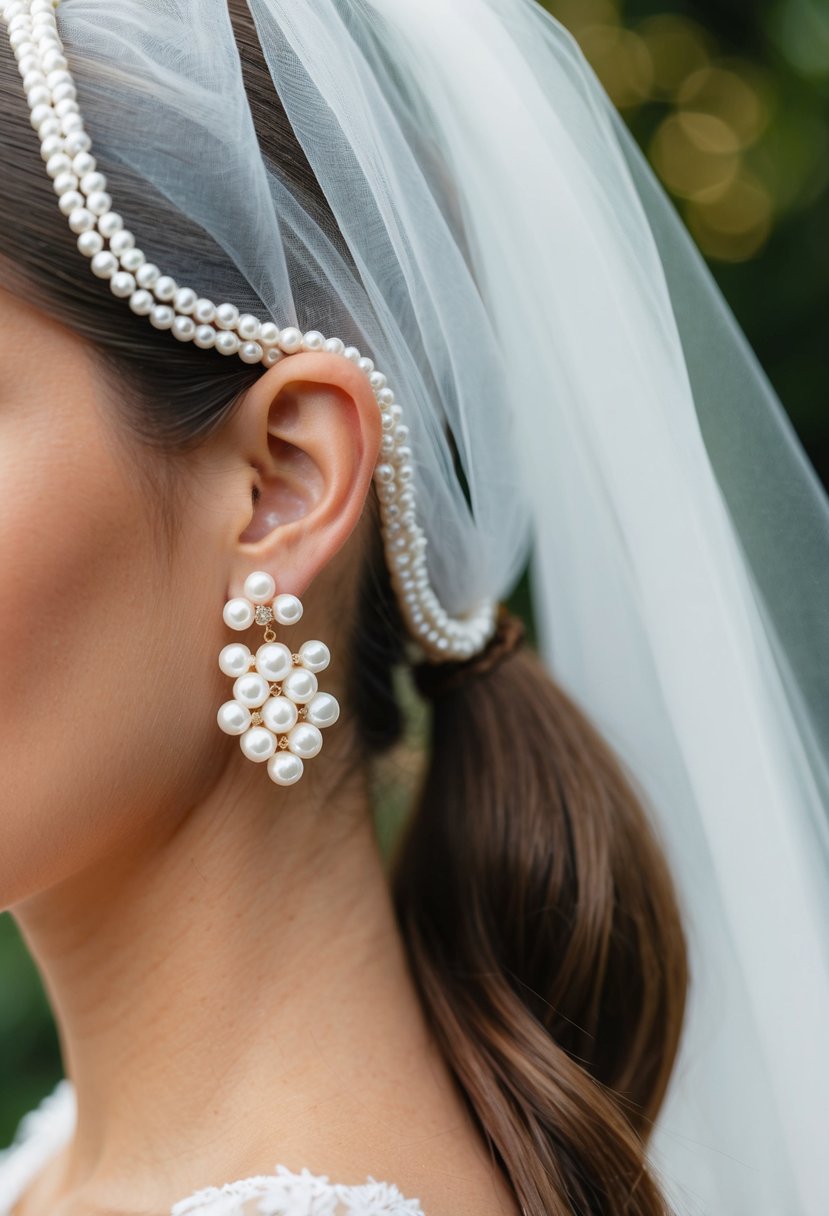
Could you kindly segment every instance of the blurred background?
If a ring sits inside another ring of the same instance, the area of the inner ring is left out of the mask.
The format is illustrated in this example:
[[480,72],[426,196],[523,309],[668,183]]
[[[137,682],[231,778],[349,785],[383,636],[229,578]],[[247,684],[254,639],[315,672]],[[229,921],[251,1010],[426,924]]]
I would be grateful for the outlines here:
[[[829,316],[829,0],[710,0],[678,4],[655,0],[544,0],[545,7],[572,31],[675,202],[792,418],[793,424],[825,484],[829,485],[829,412],[826,408]],[[50,1090],[61,1074],[56,1032],[36,972],[8,913],[0,915],[0,1147],[10,1140],[20,1115]],[[419,746],[423,724],[415,714],[411,736],[378,777],[381,840],[387,848],[405,807],[405,770]],[[511,607],[531,623],[526,576],[511,599]]]

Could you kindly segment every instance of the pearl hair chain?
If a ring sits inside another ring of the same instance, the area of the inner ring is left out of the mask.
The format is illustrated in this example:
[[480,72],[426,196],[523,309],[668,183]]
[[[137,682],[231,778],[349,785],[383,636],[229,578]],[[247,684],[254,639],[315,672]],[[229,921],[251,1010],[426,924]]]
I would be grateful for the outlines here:
[[108,282],[113,295],[127,301],[134,314],[145,316],[158,330],[169,330],[176,339],[267,367],[298,351],[323,351],[342,355],[357,365],[367,376],[381,413],[383,432],[379,457],[374,472],[385,552],[392,582],[408,632],[426,661],[463,660],[482,650],[496,629],[497,601],[486,598],[471,614],[452,618],[441,605],[429,583],[425,559],[427,540],[416,519],[412,456],[401,408],[381,371],[355,347],[314,330],[304,333],[295,327],[280,328],[271,320],[262,321],[226,302],[217,305],[160,271],[138,248],[121,215],[113,209],[105,175],[98,168],[77,102],[77,93],[57,27],[55,11],[61,0],[11,0],[1,6],[31,112],[30,120],[41,141],[41,153],[60,206],[94,275]]

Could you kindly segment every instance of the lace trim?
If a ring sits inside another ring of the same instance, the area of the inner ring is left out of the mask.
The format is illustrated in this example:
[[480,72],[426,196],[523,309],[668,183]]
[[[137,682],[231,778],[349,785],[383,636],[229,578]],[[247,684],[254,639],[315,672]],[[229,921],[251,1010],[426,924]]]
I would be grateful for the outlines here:
[[330,1183],[326,1175],[315,1175],[304,1169],[298,1174],[277,1163],[274,1175],[264,1175],[229,1183],[221,1187],[208,1187],[177,1203],[171,1210],[170,1216],[270,1216],[424,1216],[418,1200],[406,1199],[395,1185],[378,1181],[369,1175],[365,1184],[353,1185]]
[[63,1077],[53,1090],[42,1098],[38,1105],[25,1113],[19,1121],[12,1142],[0,1151],[0,1216],[5,1216],[46,1161],[61,1148],[70,1134],[75,1113],[74,1092],[69,1081]]
[[[306,1167],[297,1173],[278,1163],[273,1174],[253,1176],[216,1186],[205,1187],[176,1202],[170,1210],[170,1216],[424,1216],[418,1199],[406,1199],[395,1185],[368,1176],[365,1184],[333,1184],[326,1175],[314,1175]],[[0,1152],[0,1216],[8,1212],[46,1161],[70,1136],[75,1115],[74,1088],[68,1078],[62,1078],[37,1106],[22,1116],[11,1144]]]

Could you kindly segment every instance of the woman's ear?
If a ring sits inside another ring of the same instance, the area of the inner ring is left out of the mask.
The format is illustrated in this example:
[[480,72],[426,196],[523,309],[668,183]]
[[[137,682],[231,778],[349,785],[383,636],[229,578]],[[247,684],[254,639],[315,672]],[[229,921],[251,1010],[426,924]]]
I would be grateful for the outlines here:
[[344,544],[360,519],[370,487],[383,433],[379,406],[365,374],[344,356],[327,352],[303,352],[286,356],[266,371],[248,390],[235,418],[236,440],[250,467],[248,520],[237,541],[228,590],[230,596],[242,594],[244,579],[257,568],[272,573],[278,590],[300,595]]

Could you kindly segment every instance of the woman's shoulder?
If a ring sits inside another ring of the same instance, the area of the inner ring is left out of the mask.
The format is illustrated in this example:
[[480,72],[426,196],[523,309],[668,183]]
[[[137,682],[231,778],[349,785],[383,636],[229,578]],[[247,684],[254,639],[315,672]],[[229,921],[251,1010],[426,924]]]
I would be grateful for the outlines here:
[[[272,1174],[259,1175],[205,1187],[175,1202],[168,1216],[424,1216],[418,1200],[405,1198],[394,1184],[368,1177],[364,1183],[348,1184],[334,1182],[324,1175],[316,1175],[305,1169],[296,1173],[277,1163]],[[65,1077],[36,1106],[21,1117],[12,1144],[0,1151],[0,1216],[9,1216],[16,1202],[47,1161],[71,1136],[75,1117],[75,1095],[71,1082]]]

